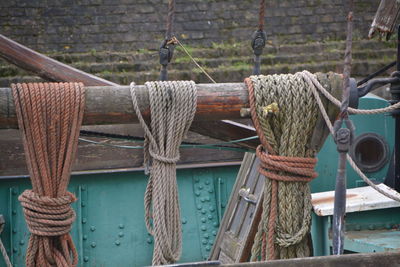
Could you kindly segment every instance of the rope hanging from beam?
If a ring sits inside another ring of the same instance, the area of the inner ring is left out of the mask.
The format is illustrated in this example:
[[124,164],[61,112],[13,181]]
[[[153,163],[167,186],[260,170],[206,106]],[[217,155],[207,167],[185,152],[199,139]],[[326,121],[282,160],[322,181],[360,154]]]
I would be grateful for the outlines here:
[[[261,161],[259,172],[266,177],[265,186],[262,218],[255,239],[252,250],[251,261],[260,260],[282,259],[311,256],[311,252],[309,231],[311,222],[311,196],[308,182],[317,177],[314,167],[316,163],[315,154],[321,148],[328,132],[317,128],[319,118],[318,108],[309,85],[299,74],[282,74],[284,75],[252,76],[245,81],[249,91],[249,99],[253,122],[259,136],[261,143],[256,152]],[[339,110],[330,103],[332,120]],[[319,140],[318,145],[313,140]]]
[[140,111],[134,85],[130,85],[133,105],[138,118],[145,133],[144,160],[145,167],[150,173],[149,179],[145,194],[145,220],[148,231],[154,238],[154,248],[152,264],[159,265],[173,263],[179,260],[182,249],[182,234],[176,175],[176,164],[180,157],[179,152],[179,147],[188,131],[193,120],[197,104],[197,93],[195,83],[191,81],[171,81],[169,82],[149,82],[145,84],[149,90],[151,121],[150,128],[145,122]]
[[76,266],[78,262],[78,254],[69,233],[76,216],[70,205],[76,201],[76,197],[66,190],[70,179],[71,167],[76,153],[80,127],[82,122],[85,100],[83,83],[25,83],[23,84],[11,84],[18,119],[19,127],[22,131],[24,148],[32,186],[32,190],[25,190],[19,197],[23,210],[28,228],[31,233],[26,255],[26,267],[47,266]]

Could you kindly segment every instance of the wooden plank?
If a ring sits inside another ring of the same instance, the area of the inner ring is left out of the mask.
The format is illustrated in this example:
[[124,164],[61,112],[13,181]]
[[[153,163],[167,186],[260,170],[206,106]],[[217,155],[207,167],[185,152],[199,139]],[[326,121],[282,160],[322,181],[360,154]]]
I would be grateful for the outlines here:
[[[346,213],[363,211],[379,209],[391,208],[396,207],[400,207],[400,203],[385,196],[381,194],[368,185],[364,187],[360,187],[347,190],[346,201]],[[318,216],[327,216],[333,214],[334,198],[334,191],[329,191],[325,192],[316,193],[312,194],[312,202],[313,208],[315,212]],[[392,194],[400,195],[400,193],[397,192],[384,184],[379,184],[378,187],[383,190]]]
[[[73,171],[103,170],[131,168],[135,168],[142,167],[143,163],[143,153],[142,149],[124,149],[79,142],[78,149],[77,158],[73,166]],[[0,130],[0,176],[15,176],[28,174],[26,167],[25,157],[20,133],[18,130],[10,129],[8,130]],[[243,152],[222,150],[218,150],[212,149],[186,148],[181,150],[181,159],[177,164],[193,164],[227,162],[232,162],[241,161],[243,157]],[[217,141],[209,139],[191,133],[187,136],[192,141],[197,142],[212,143]],[[113,141],[108,143],[122,145],[132,145],[132,143],[123,141]],[[87,137],[91,140],[103,141],[106,139]],[[131,125],[130,129],[135,128],[134,125]],[[126,128],[125,125],[120,128]],[[141,145],[137,143],[133,145]]]
[[380,4],[372,22],[371,27],[369,33],[369,38],[373,37],[374,34],[378,32],[383,35],[386,35],[388,39],[395,29],[397,25],[397,20],[399,16],[400,4],[398,0],[381,0]]
[[[259,220],[261,215],[262,203],[262,194],[264,187],[265,177],[258,173],[259,159],[256,158],[254,154],[246,153],[236,180],[233,191],[226,210],[212,251],[210,255],[210,259],[215,260],[219,260],[223,263],[234,262],[242,262],[248,260]],[[255,203],[248,202],[240,194],[242,190],[247,191],[251,194]],[[225,261],[228,256],[229,261]]]

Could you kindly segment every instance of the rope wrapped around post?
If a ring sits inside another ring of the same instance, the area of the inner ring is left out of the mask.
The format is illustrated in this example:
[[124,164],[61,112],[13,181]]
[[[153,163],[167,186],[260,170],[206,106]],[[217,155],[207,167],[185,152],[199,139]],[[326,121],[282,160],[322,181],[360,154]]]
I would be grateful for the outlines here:
[[130,85],[133,105],[138,118],[145,133],[145,145],[144,158],[145,169],[149,170],[150,175],[144,198],[145,206],[145,220],[147,229],[154,238],[154,250],[152,264],[157,265],[173,263],[180,259],[182,247],[182,234],[176,174],[176,164],[180,157],[179,152],[179,147],[188,131],[193,120],[197,104],[197,93],[195,83],[191,81],[167,81],[163,82],[149,82],[145,83],[149,91],[151,121],[150,128],[145,122],[140,112],[134,88],[134,82]]
[[75,219],[75,213],[70,205],[76,200],[75,196],[67,190],[73,161],[76,153],[80,127],[82,122],[85,100],[83,83],[23,83],[25,84],[11,84],[19,126],[22,131],[24,148],[32,186],[32,190],[26,190],[19,197],[23,210],[28,228],[31,233],[26,255],[26,267],[47,266],[78,266],[78,255],[69,232]]
[[[313,93],[308,84],[301,75],[283,74],[285,75],[252,76],[244,80],[249,91],[249,100],[252,119],[261,143],[255,152],[262,162],[258,171],[267,178],[264,194],[262,216],[252,249],[251,261],[305,257],[310,256],[309,233],[311,218],[311,196],[308,183],[318,176],[314,169],[316,161],[315,155],[322,145],[327,133],[320,131],[317,137],[315,131],[318,115],[318,107],[313,98]],[[268,112],[268,105],[277,106],[279,110]],[[318,145],[314,144],[314,139],[318,140]],[[337,114],[338,110],[336,107],[333,113]]]

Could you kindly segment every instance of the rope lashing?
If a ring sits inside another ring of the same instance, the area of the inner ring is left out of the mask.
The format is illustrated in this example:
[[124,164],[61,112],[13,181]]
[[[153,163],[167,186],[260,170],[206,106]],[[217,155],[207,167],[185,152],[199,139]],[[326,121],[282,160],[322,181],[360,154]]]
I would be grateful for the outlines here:
[[145,122],[140,111],[133,82],[130,87],[134,109],[145,134],[145,143],[144,160],[145,167],[150,168],[150,175],[144,198],[145,206],[145,220],[147,229],[154,238],[154,248],[152,264],[158,265],[176,262],[180,258],[182,247],[182,234],[176,175],[176,164],[180,157],[179,152],[179,147],[188,131],[193,120],[197,104],[197,94],[195,83],[191,81],[172,81],[168,82],[146,82],[145,84],[149,92],[151,121],[150,128]]
[[160,81],[164,81],[168,80],[168,70],[167,68],[169,63],[172,59],[176,42],[173,35],[174,26],[175,8],[175,0],[168,0],[168,11],[166,23],[166,31],[165,38],[162,42],[160,47],[159,52],[160,63],[162,66],[160,73]]
[[[249,100],[252,119],[261,143],[256,152],[261,162],[260,173],[266,176],[262,218],[253,244],[251,260],[279,259],[310,256],[309,237],[309,232],[311,220],[311,196],[308,182],[317,177],[314,167],[316,163],[315,154],[321,148],[310,146],[317,121],[318,107],[314,100],[312,91],[302,77],[298,75],[287,74],[288,75],[252,76],[244,80],[249,90]],[[266,113],[263,108],[276,102],[279,112]]]
[[261,57],[260,57],[266,44],[267,37],[264,28],[265,22],[265,18],[266,0],[260,0],[259,7],[258,29],[252,34],[251,46],[252,46],[254,57],[254,62],[253,75],[259,75],[260,73],[261,61]]
[[32,184],[32,190],[26,190],[19,197],[28,227],[31,233],[26,254],[26,267],[49,266],[77,266],[78,260],[78,255],[69,232],[75,217],[75,213],[69,205],[76,200],[74,195],[67,191],[73,161],[76,153],[80,128],[82,121],[85,102],[84,88],[82,83],[25,83],[11,85],[19,124],[23,137],[24,150],[27,158],[27,164]]

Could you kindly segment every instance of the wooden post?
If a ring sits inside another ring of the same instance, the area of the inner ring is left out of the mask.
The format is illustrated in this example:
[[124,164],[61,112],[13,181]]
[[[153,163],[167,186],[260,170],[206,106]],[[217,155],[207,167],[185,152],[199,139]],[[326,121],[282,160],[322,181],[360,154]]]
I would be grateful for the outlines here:
[[381,0],[380,4],[373,20],[369,33],[369,38],[372,38],[375,33],[378,32],[383,35],[387,34],[386,35],[388,40],[389,39],[395,28],[399,14],[400,8],[400,4],[398,0]]

